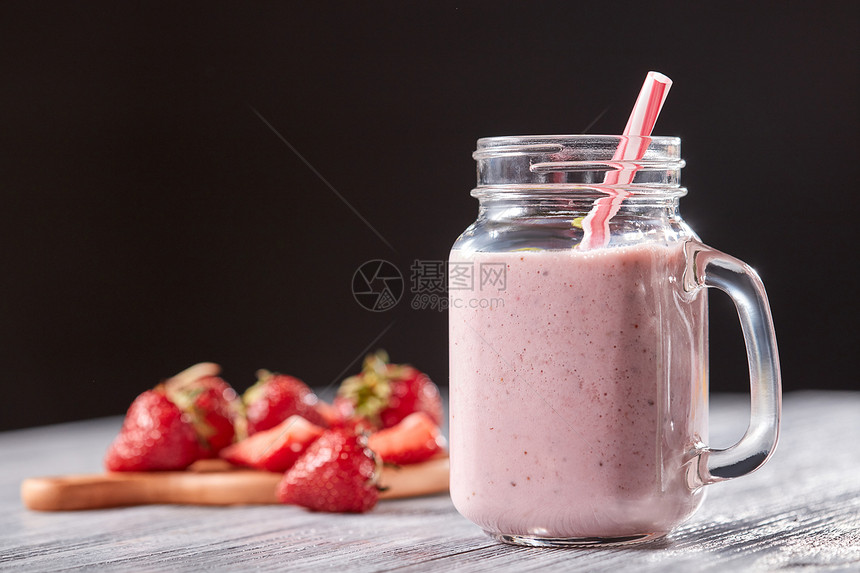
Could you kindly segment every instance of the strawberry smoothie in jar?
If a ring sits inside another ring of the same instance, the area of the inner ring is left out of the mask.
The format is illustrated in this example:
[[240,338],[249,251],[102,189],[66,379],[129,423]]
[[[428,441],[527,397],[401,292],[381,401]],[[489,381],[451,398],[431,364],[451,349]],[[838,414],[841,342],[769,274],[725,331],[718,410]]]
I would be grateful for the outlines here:
[[[449,260],[451,496],[458,511],[498,540],[525,545],[584,546],[640,542],[663,536],[693,514],[703,500],[703,485],[749,473],[766,461],[776,444],[779,410],[779,372],[774,334],[764,289],[755,272],[740,261],[703,245],[679,215],[678,202],[686,192],[680,185],[680,139],[667,137],[615,136],[540,136],[479,139],[477,152],[479,217],[456,241]],[[725,290],[737,303],[751,362],[752,415],[749,433],[734,447],[718,451],[707,447],[707,286]],[[636,160],[619,159],[618,148],[633,145],[643,151]]]

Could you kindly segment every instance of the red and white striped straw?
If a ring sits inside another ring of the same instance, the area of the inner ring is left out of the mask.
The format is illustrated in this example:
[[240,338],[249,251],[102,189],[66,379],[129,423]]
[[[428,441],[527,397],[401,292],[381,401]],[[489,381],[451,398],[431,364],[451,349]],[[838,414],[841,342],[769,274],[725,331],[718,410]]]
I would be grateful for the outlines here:
[[[672,83],[670,78],[658,72],[650,71],[646,77],[623,133],[624,136],[650,136]],[[609,196],[597,199],[582,223],[584,235],[579,248],[584,249],[606,246],[609,241],[609,221],[619,210],[624,199],[630,193],[620,189],[605,189]],[[644,155],[649,143],[647,139],[636,138],[636,143],[632,146],[628,137],[622,137],[612,161],[631,161],[641,159]],[[604,185],[625,185],[632,182],[636,168],[608,172],[604,179]]]
[[652,131],[672,84],[672,80],[665,75],[651,70],[647,76],[624,130],[623,135],[634,135],[649,136]]

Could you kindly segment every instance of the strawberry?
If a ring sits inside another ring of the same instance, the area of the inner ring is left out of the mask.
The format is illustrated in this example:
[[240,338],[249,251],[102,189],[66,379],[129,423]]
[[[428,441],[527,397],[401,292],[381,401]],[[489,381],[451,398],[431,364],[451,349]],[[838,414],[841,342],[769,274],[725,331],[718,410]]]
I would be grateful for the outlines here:
[[282,503],[299,505],[315,511],[363,513],[371,509],[377,504],[379,492],[376,483],[379,476],[380,463],[372,451],[367,448],[365,438],[349,429],[337,428],[325,432],[318,440],[314,442],[285,475],[277,487],[277,496]]
[[293,415],[299,415],[314,424],[327,427],[326,421],[317,410],[319,399],[305,383],[294,377],[261,370],[257,372],[259,380],[245,392],[242,398],[245,408],[248,435],[274,427]]
[[256,433],[248,438],[229,446],[220,452],[220,457],[236,465],[247,466],[262,470],[273,472],[284,472],[291,467],[306,449],[324,432],[323,428],[309,422],[300,416],[294,415],[275,427]]
[[236,393],[230,385],[217,376],[208,376],[193,380],[171,379],[164,384],[169,399],[188,415],[200,441],[202,457],[209,458],[217,457],[219,451],[233,443],[236,433],[234,425],[239,416],[241,406]]
[[321,399],[317,403],[315,409],[320,415],[325,422],[327,427],[339,427],[344,426],[345,422],[341,414],[340,410],[333,405],[328,403]]
[[368,447],[381,457],[384,462],[399,465],[411,464],[425,461],[441,451],[444,446],[444,440],[438,427],[425,412],[416,412],[408,416],[395,426],[381,430],[371,435],[368,440]]
[[105,458],[105,465],[108,470],[114,471],[183,470],[199,457],[200,451],[196,434],[192,425],[185,417],[180,409],[168,399],[162,386],[158,386],[154,389],[144,392],[135,399],[128,410],[120,432],[109,448]]
[[437,426],[442,421],[442,405],[438,387],[434,384],[428,376],[411,366],[388,363],[388,356],[383,350],[376,353],[366,357],[362,372],[343,381],[339,389],[335,404],[344,418],[357,417],[366,418],[375,428],[391,428],[413,412],[425,412]]

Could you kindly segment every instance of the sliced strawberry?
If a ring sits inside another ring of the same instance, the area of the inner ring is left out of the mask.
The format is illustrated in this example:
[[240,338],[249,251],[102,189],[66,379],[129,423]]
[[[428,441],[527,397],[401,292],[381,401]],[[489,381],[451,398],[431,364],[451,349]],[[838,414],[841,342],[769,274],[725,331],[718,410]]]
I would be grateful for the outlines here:
[[327,426],[327,422],[317,410],[319,399],[305,383],[294,377],[261,370],[257,373],[259,380],[244,393],[243,398],[247,423],[247,432],[249,436],[261,431],[274,427],[293,415],[298,415],[317,425]]
[[345,420],[340,411],[340,410],[333,405],[321,400],[316,403],[315,409],[325,422],[328,427],[339,427],[344,425]]
[[427,414],[422,412],[418,412],[410,415],[393,427],[381,430],[371,435],[368,440],[368,446],[381,457],[384,462],[399,465],[405,465],[425,461],[444,449],[445,442],[439,428]]
[[365,418],[376,428],[391,428],[413,412],[425,412],[436,425],[440,424],[442,419],[442,404],[438,388],[427,375],[409,365],[389,364],[387,354],[382,350],[366,358],[362,372],[343,381],[334,404],[345,419],[356,417]]
[[229,446],[219,453],[222,458],[234,464],[272,472],[284,472],[291,467],[306,449],[318,438],[323,434],[324,429],[308,421],[300,416],[294,415],[275,427],[264,431],[258,432],[246,439]]
[[365,438],[346,428],[327,430],[319,439],[315,441],[284,476],[277,488],[278,499],[283,503],[299,505],[315,511],[338,512],[364,512],[373,508],[377,503],[379,491],[376,484],[379,476],[379,462],[372,451],[367,448]]
[[162,386],[158,386],[153,390],[146,391],[137,397],[130,406],[119,434],[109,448],[105,458],[105,466],[109,471],[183,470],[199,457],[200,451],[197,437],[193,427],[185,418],[182,411],[168,399]]
[[165,387],[168,397],[188,415],[198,436],[202,449],[202,456],[208,458],[217,457],[219,451],[233,443],[236,433],[234,425],[240,414],[241,406],[236,393],[231,386],[222,379],[215,376],[209,376],[198,379],[186,380],[175,378],[166,382]]

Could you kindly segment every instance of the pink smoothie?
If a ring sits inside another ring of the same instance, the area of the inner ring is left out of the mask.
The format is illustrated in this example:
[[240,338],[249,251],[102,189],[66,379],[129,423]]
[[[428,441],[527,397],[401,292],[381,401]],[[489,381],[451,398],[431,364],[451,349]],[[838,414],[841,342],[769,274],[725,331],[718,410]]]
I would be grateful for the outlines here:
[[[706,440],[707,356],[705,295],[690,300],[682,296],[683,244],[667,246],[648,244],[588,251],[566,250],[490,253],[451,251],[451,262],[474,264],[474,291],[451,291],[450,324],[450,374],[451,494],[458,512],[491,533],[552,538],[607,537],[665,533],[692,514],[701,502],[701,493],[687,488],[683,464],[694,444]],[[500,291],[479,290],[480,263],[505,263],[507,287]],[[484,297],[502,298],[493,305],[471,302]]]

